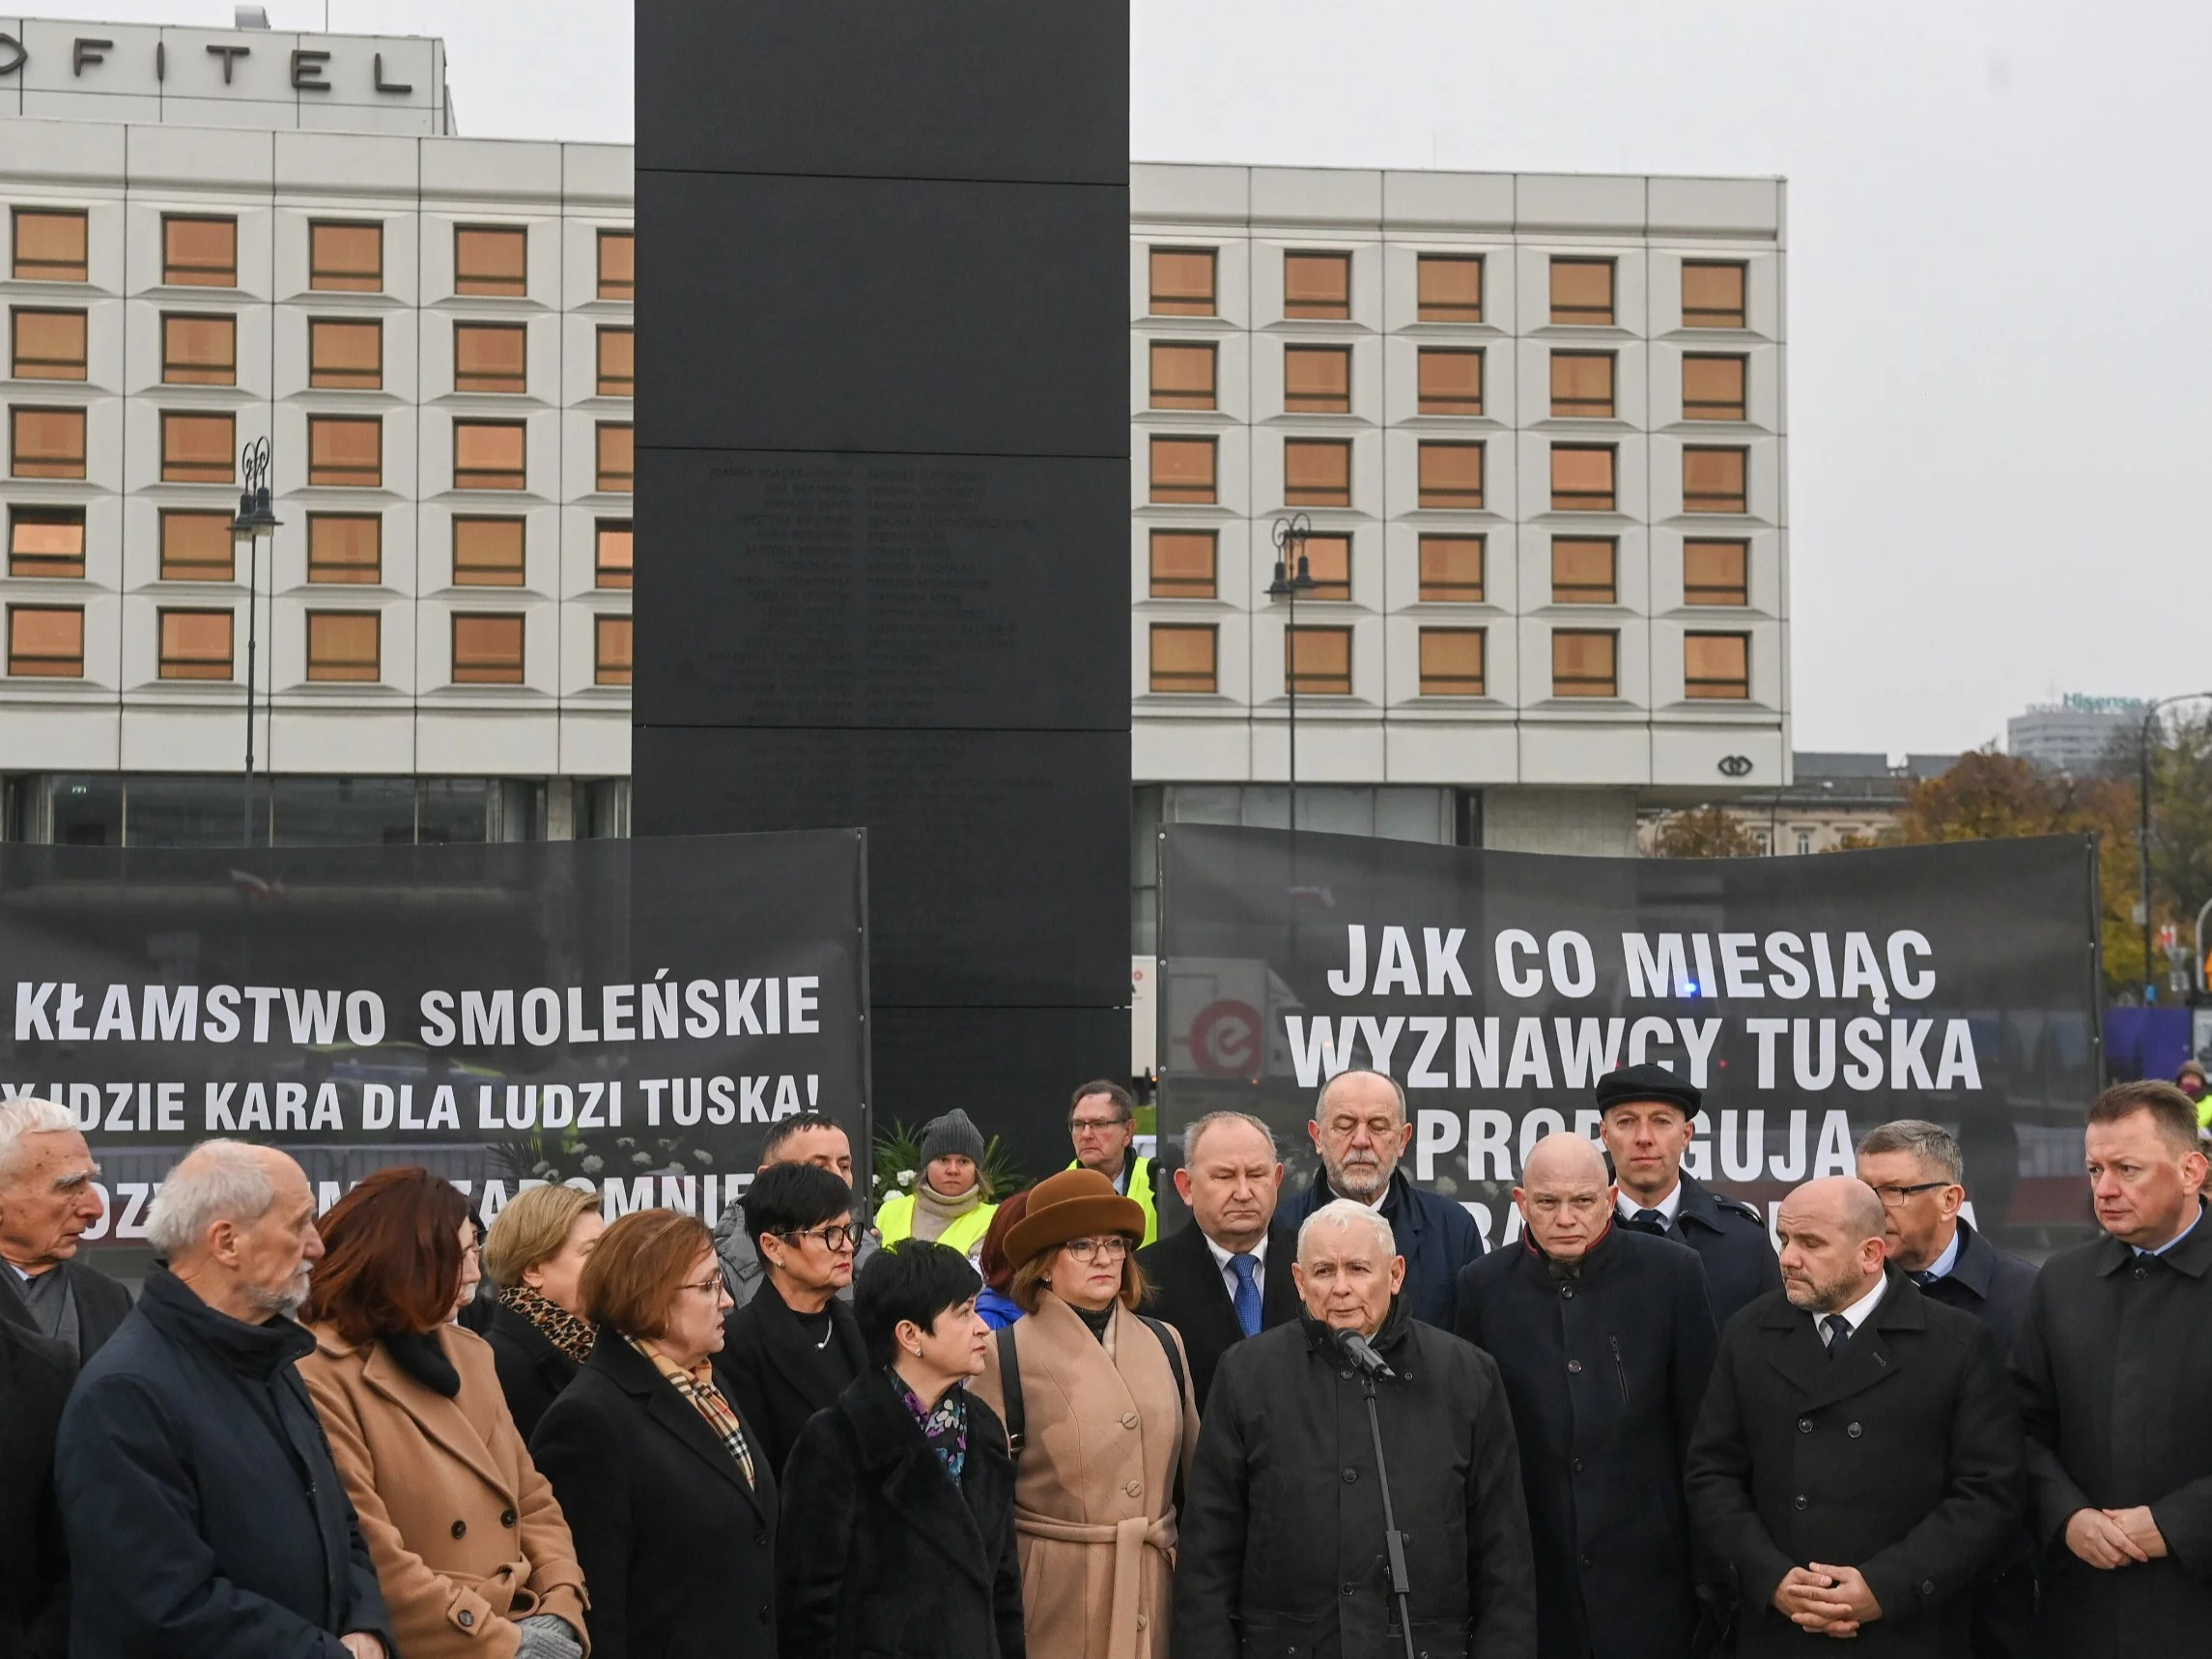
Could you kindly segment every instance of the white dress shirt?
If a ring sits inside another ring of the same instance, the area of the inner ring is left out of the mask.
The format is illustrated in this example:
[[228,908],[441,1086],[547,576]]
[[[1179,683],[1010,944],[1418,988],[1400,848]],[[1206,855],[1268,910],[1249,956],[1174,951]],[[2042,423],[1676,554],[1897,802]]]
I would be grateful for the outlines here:
[[[1838,1311],[1849,1324],[1855,1336],[1876,1310],[1886,1290],[1887,1279],[1886,1274],[1877,1279],[1872,1289],[1852,1304]],[[1825,1321],[1834,1315],[1829,1313],[1815,1313],[1811,1315],[1816,1332],[1825,1347],[1829,1341]]]
[[[1232,1264],[1234,1252],[1227,1250],[1209,1237],[1202,1234],[1221,1274],[1233,1303],[1238,1288],[1237,1274]],[[1254,1279],[1256,1290],[1263,1300],[1265,1287],[1267,1238],[1263,1233],[1249,1252],[1255,1263]]]
[[1661,1216],[1667,1227],[1673,1230],[1683,1196],[1683,1187],[1679,1180],[1673,1189],[1658,1204],[1646,1206],[1635,1201],[1625,1193],[1617,1193],[1617,1210],[1621,1217],[1631,1220],[1639,1210],[1647,1208],[1655,1210]]

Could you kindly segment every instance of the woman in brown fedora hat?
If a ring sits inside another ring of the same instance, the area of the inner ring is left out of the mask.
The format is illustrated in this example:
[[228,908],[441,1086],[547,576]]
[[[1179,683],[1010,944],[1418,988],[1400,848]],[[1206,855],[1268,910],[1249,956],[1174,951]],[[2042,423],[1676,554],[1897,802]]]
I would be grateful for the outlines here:
[[1146,1286],[1134,1254],[1147,1225],[1143,1209],[1095,1171],[1078,1168],[1054,1175],[1029,1190],[1026,1215],[1006,1236],[1007,1258],[1016,1264],[1010,1293],[1024,1316],[998,1333],[975,1390],[1004,1418],[1016,1441],[1015,1517],[1021,1560],[1026,1636],[1030,1651],[1062,1659],[1166,1659],[1176,1530],[1174,1493],[1196,1449],[1198,1416],[1180,1338],[1171,1328],[1137,1312]]

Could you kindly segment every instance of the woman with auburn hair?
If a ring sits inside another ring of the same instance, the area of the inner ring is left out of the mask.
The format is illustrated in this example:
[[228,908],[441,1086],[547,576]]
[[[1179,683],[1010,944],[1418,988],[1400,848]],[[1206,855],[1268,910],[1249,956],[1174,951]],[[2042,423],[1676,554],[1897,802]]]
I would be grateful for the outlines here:
[[1021,1317],[1023,1310],[1009,1295],[1015,1264],[1007,1257],[1005,1237],[1026,1214],[1029,1190],[1025,1188],[1000,1203],[982,1242],[977,1267],[985,1286],[977,1299],[977,1311],[994,1330],[1005,1328]]
[[591,1591],[589,1626],[597,1659],[690,1654],[776,1652],[774,1544],[779,1518],[776,1476],[764,1443],[717,1385],[711,1361],[723,1343],[723,1313],[732,1306],[708,1227],[695,1216],[658,1208],[626,1215],[607,1228],[584,1264],[580,1284],[582,1312],[598,1326],[593,1350],[578,1376],[546,1412],[532,1440],[532,1450],[567,1508]]
[[572,1380],[590,1352],[597,1329],[581,1312],[581,1281],[583,1265],[606,1226],[595,1196],[564,1186],[541,1186],[524,1191],[500,1210],[483,1245],[483,1272],[499,1288],[486,1336],[493,1349],[499,1380],[518,1430],[527,1441],[548,1407]]
[[420,1166],[379,1170],[340,1200],[318,1224],[326,1251],[313,1270],[304,1320],[318,1346],[298,1366],[323,1423],[388,1603],[394,1639],[407,1659],[577,1659],[586,1651],[583,1577],[561,1507],[532,1462],[507,1410],[489,1345],[451,1321],[479,1279],[469,1206],[451,1184]]

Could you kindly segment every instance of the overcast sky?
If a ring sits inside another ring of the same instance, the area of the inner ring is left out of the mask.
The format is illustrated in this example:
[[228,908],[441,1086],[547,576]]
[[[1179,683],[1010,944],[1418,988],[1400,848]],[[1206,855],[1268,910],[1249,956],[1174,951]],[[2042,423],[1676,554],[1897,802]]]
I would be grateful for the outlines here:
[[[2152,695],[2212,686],[2205,634],[2205,480],[2207,263],[2201,70],[2212,43],[2212,7],[2116,0],[2093,7],[2044,0],[1862,0],[1849,7],[1796,0],[1134,0],[1132,152],[1137,157],[1335,165],[1778,174],[1789,179],[1791,495],[1796,747],[1930,751],[1971,746],[2001,734],[2005,715],[2060,691]],[[608,0],[331,0],[335,29],[444,35],[464,132],[628,140],[633,112],[631,6]],[[216,23],[232,11],[214,0],[98,0],[36,8],[38,14]],[[321,28],[324,0],[269,0],[276,27]]]

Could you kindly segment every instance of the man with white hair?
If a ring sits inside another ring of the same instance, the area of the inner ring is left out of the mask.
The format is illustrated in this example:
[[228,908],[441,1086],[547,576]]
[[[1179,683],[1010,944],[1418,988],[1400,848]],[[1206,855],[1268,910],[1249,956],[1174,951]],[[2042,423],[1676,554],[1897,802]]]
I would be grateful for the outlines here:
[[1411,1316],[1402,1295],[1406,1273],[1388,1220],[1371,1205],[1340,1199],[1319,1208],[1298,1228],[1293,1277],[1305,1309],[1300,1319],[1234,1344],[1223,1357],[1213,1382],[1181,1521],[1172,1641],[1173,1659],[1237,1659],[1252,1653],[1296,1654],[1299,1659],[1353,1659],[1404,1652],[1375,1447],[1364,1391],[1372,1379],[1395,1516],[1402,1530],[1415,1652],[1535,1659],[1537,1636],[1531,1547],[1513,1428],[1497,1366],[1488,1354]]
[[22,1098],[0,1105],[0,1316],[67,1347],[80,1362],[91,1358],[122,1323],[131,1304],[126,1288],[82,1258],[81,1235],[100,1218],[104,1202],[95,1181],[99,1170],[69,1108],[43,1099]]
[[352,1506],[296,1363],[315,1342],[294,1319],[307,1298],[309,1272],[323,1252],[313,1193],[297,1162],[275,1149],[211,1139],[178,1163],[153,1203],[147,1236],[167,1260],[149,1273],[140,1304],[85,1369],[60,1423],[56,1480],[75,1582],[70,1646],[74,1653],[173,1659],[381,1659],[390,1651],[387,1613]]

